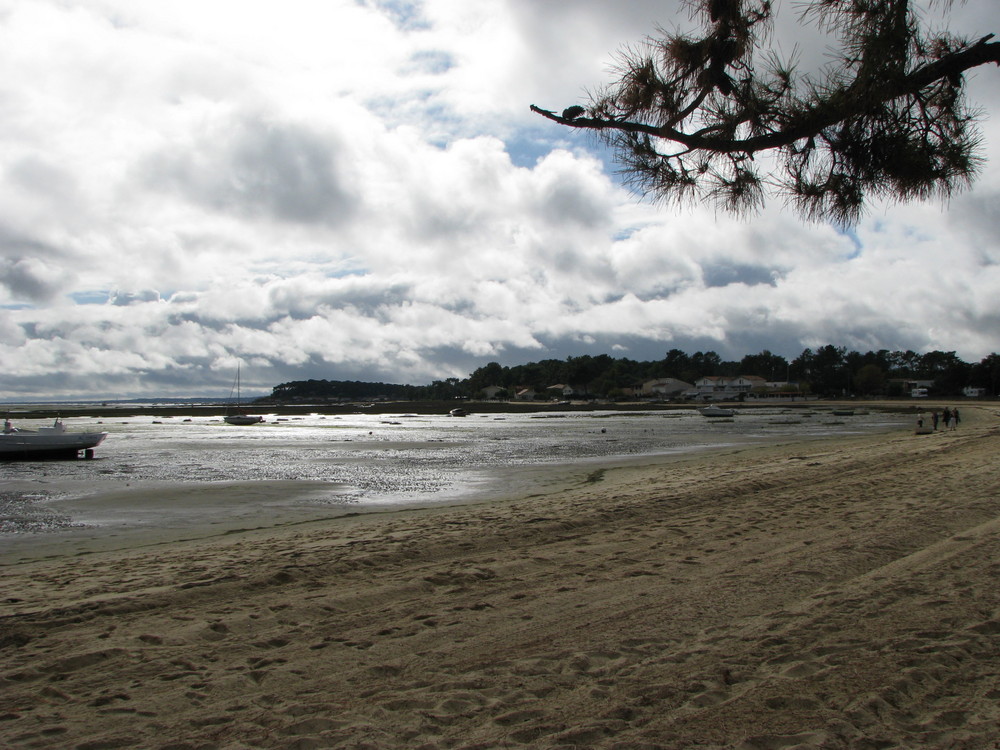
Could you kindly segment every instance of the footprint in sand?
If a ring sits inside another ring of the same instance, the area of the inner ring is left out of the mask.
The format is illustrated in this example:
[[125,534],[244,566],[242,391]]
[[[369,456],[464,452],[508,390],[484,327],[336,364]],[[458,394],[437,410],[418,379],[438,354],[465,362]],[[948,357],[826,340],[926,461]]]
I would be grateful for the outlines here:
[[494,718],[493,722],[501,726],[510,726],[520,724],[540,718],[545,714],[541,711],[537,710],[520,710],[503,714]]
[[735,750],[783,750],[797,748],[825,747],[830,735],[824,732],[805,732],[800,734],[788,735],[762,735],[749,738],[740,744],[736,746]]

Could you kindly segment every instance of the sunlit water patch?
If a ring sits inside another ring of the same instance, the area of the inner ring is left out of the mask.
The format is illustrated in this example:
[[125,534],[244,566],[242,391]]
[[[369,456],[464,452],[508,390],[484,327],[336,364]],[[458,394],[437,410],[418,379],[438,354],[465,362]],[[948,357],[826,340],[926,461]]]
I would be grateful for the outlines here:
[[0,492],[0,538],[6,535],[47,532],[81,526],[82,524],[73,521],[69,515],[52,509],[49,504],[50,496],[43,492]]
[[747,409],[732,419],[707,419],[693,409],[670,411],[628,412],[563,412],[539,414],[474,414],[467,417],[370,414],[269,418],[266,423],[244,427],[226,425],[219,419],[124,417],[116,420],[66,419],[69,430],[104,430],[110,434],[93,460],[6,463],[0,469],[8,491],[1,509],[0,544],[12,534],[56,532],[83,525],[98,527],[154,526],[164,524],[268,523],[279,517],[309,517],[398,506],[456,502],[505,493],[525,480],[517,468],[615,461],[622,458],[677,453],[747,442],[806,440],[831,434],[851,434],[903,426],[902,417],[875,412],[840,418],[825,410]]

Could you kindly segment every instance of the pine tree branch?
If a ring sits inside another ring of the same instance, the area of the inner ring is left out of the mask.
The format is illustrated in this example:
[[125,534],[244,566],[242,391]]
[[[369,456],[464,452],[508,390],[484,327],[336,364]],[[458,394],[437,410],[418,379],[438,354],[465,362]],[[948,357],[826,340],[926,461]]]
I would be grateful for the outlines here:
[[772,132],[743,139],[711,135],[704,129],[696,133],[687,133],[670,125],[662,126],[624,120],[581,117],[571,118],[531,105],[532,111],[565,126],[598,131],[610,130],[669,140],[684,145],[690,150],[701,150],[724,154],[748,154],[789,146],[800,140],[818,136],[826,129],[838,124],[873,112],[889,102],[906,97],[913,97],[936,82],[945,79],[954,80],[969,70],[988,63],[1000,64],[1000,42],[990,42],[991,33],[967,48],[944,56],[893,79],[872,79],[861,77],[829,95],[821,102],[800,115],[791,117],[785,126]]

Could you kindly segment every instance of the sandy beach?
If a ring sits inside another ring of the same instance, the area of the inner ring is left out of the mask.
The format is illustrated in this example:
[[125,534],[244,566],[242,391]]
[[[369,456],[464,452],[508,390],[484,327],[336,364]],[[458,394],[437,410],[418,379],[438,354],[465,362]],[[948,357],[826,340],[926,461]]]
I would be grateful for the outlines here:
[[248,748],[744,748],[999,748],[1000,728],[1000,419],[995,406],[967,407],[958,430],[916,436],[912,430],[767,447],[741,446],[704,454],[638,461],[620,468],[584,468],[571,488],[471,505],[362,515],[203,539],[10,562],[0,568],[0,746],[13,748],[202,750]]

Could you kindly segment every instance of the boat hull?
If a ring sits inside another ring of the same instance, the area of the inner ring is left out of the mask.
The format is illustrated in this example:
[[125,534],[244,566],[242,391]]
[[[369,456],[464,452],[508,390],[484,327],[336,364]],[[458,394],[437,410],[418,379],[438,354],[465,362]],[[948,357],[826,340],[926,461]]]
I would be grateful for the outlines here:
[[735,416],[735,410],[718,407],[706,407],[699,410],[702,415],[706,417],[731,417]]
[[229,415],[224,417],[225,422],[232,425],[253,425],[264,421],[262,417],[258,416],[244,415]]
[[16,432],[11,434],[0,434],[0,461],[42,459],[77,458],[80,452],[89,450],[101,444],[108,433],[71,433],[53,434]]

